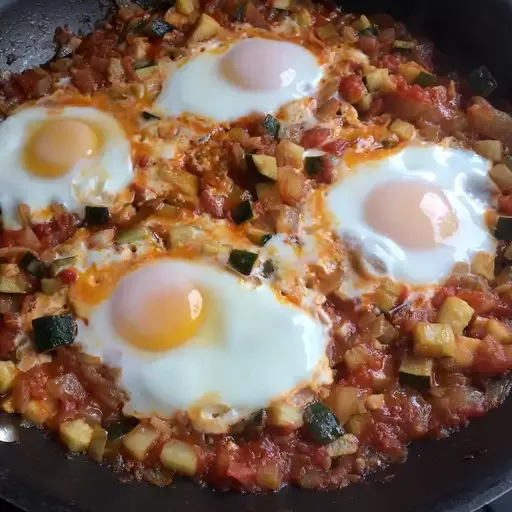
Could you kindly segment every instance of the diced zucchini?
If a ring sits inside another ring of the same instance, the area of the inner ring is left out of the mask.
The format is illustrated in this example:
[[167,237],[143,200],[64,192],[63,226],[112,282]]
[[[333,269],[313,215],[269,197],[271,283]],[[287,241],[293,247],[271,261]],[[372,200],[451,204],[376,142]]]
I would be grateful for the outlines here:
[[140,425],[140,424],[123,437],[122,441],[125,449],[138,461],[143,461],[146,457],[148,452],[154,445],[160,436],[160,432],[150,425]]
[[142,118],[147,121],[157,121],[161,119],[160,117],[148,111],[143,111],[141,115]]
[[13,384],[15,378],[18,373],[18,370],[15,364],[11,361],[0,361],[0,394],[3,394],[10,390]]
[[315,32],[319,39],[324,40],[324,41],[329,39],[335,36],[339,36],[335,26],[331,23],[325,23],[327,24],[320,25],[315,27]]
[[506,194],[512,192],[512,170],[504,164],[500,163],[492,167],[489,173],[489,175],[493,181],[495,183],[502,193]]
[[403,121],[397,118],[389,127],[390,131],[399,137],[403,141],[409,140],[413,138],[415,134],[415,127],[411,124],[407,122]]
[[34,344],[38,352],[43,353],[54,349],[60,346],[69,345],[73,343],[76,335],[76,326],[71,314],[65,314],[61,315],[47,316],[36,318],[32,321]]
[[63,283],[59,277],[53,278],[43,278],[41,281],[41,290],[43,294],[48,295],[53,295],[59,292],[63,288]]
[[106,446],[108,437],[107,431],[97,425],[93,430],[91,441],[88,448],[88,453],[91,458],[92,459],[97,462],[102,462]]
[[268,259],[263,263],[261,271],[261,275],[263,278],[267,278],[274,273],[276,269],[274,264],[272,260]]
[[411,50],[415,48],[416,46],[416,42],[414,41],[410,41],[397,40],[393,41],[393,48],[400,50]]
[[368,18],[365,15],[361,15],[360,18],[352,23],[352,26],[356,31],[361,32],[372,27],[372,25]]
[[275,155],[277,166],[281,167],[284,166],[289,165],[297,169],[302,169],[304,149],[300,146],[294,143],[289,140],[282,140],[277,144]]
[[164,445],[160,454],[160,461],[164,467],[177,473],[188,476],[192,476],[196,474],[198,465],[198,455],[195,447],[185,442],[177,440],[171,440]]
[[410,84],[415,82],[421,72],[423,68],[418,64],[414,62],[404,63],[399,65],[398,70],[399,74]]
[[318,444],[325,445],[330,444],[340,437],[345,434],[345,433],[338,420],[331,410],[323,404],[318,402],[309,405],[306,409],[303,417],[304,423],[313,438]]
[[271,156],[263,155],[257,155],[249,155],[257,170],[260,174],[273,180],[277,180],[277,176],[278,172],[276,158]]
[[30,288],[29,282],[24,277],[21,273],[20,267],[16,264],[8,263],[2,263],[0,266],[0,293],[19,294],[25,294],[29,292]]
[[123,417],[123,419],[117,422],[111,424],[106,428],[109,440],[114,440],[119,439],[124,436],[129,432],[133,430],[139,423],[139,419],[132,417]]
[[85,221],[88,226],[102,226],[108,223],[110,219],[110,212],[108,207],[98,206],[85,206]]
[[423,87],[432,87],[438,85],[438,78],[435,76],[429,73],[424,71],[420,71],[414,82],[415,84],[420,86]]
[[446,324],[450,326],[455,335],[462,335],[463,331],[468,325],[474,313],[474,309],[463,300],[454,296],[446,298],[442,305],[437,317],[437,322],[440,324]]
[[495,140],[481,140],[473,142],[473,147],[476,152],[481,156],[490,160],[494,162],[500,162],[503,157],[503,146],[501,141]]
[[452,357],[455,351],[455,338],[454,333],[450,325],[444,324],[438,324],[423,322],[419,322],[413,327],[414,352],[416,356],[440,358],[443,357]]
[[76,257],[72,256],[71,257],[61,258],[53,261],[50,267],[50,276],[55,277],[62,271],[76,264]]
[[181,14],[187,15],[187,16],[194,12],[195,10],[199,9],[199,0],[176,0],[176,11]]
[[59,429],[61,438],[71,452],[80,452],[85,450],[88,448],[92,438],[93,432],[93,428],[80,418],[76,420],[72,420],[61,423]]
[[255,218],[255,214],[253,210],[251,201],[247,200],[236,205],[231,211],[231,216],[235,224],[239,225],[251,220]]
[[411,356],[407,356],[403,360],[399,369],[399,380],[402,385],[409,386],[415,389],[427,389],[433,386],[433,360],[428,358],[423,358]]
[[259,246],[263,246],[272,238],[273,234],[268,232],[268,231],[251,226],[247,226],[246,233],[250,241]]
[[272,115],[268,114],[264,119],[262,124],[264,129],[266,133],[272,136],[277,139],[279,131],[280,126],[280,122],[274,117]]
[[481,66],[474,70],[468,75],[467,79],[469,84],[475,95],[486,97],[490,95],[497,87],[498,85],[496,81],[489,71],[486,66]]
[[237,249],[233,249],[230,254],[228,262],[228,266],[235,271],[245,276],[249,276],[251,273],[255,263],[258,258],[258,254],[251,252]]
[[54,413],[50,404],[46,402],[35,400],[31,400],[23,414],[24,417],[30,421],[38,425],[43,425]]
[[220,32],[221,28],[220,24],[213,18],[206,13],[202,13],[198,20],[197,24],[192,33],[190,37],[190,41],[197,42],[204,41],[216,36]]
[[381,409],[385,404],[385,396],[382,394],[374,394],[367,396],[364,403],[365,403],[366,408],[371,411]]
[[512,329],[507,325],[495,319],[490,318],[486,325],[486,329],[487,333],[495,338],[498,342],[502,344],[507,345],[512,343]]
[[274,426],[295,429],[300,428],[303,424],[303,410],[295,405],[284,402],[278,402],[271,405],[267,410],[269,423]]
[[319,156],[309,156],[304,159],[304,167],[305,171],[308,176],[312,177],[319,173],[322,169],[324,164],[323,161],[323,155]]
[[28,251],[21,259],[19,263],[20,267],[30,274],[39,279],[43,276],[44,272],[44,265],[35,255]]
[[360,36],[369,37],[377,36],[379,34],[379,30],[378,26],[374,25],[361,31],[359,33]]
[[144,24],[144,28],[143,30],[144,34],[150,37],[163,38],[165,34],[175,29],[175,27],[171,25],[162,19],[160,18],[155,18]]
[[115,242],[120,245],[133,243],[147,239],[149,236],[149,232],[147,227],[143,226],[138,226],[131,228],[127,229],[117,232],[115,238]]
[[[143,41],[139,47],[142,48],[140,57],[135,57],[136,61],[134,62],[133,67],[135,71],[151,68],[158,68],[154,60],[150,60],[146,58],[146,49],[145,44]],[[138,43],[142,38],[137,41]]]
[[309,27],[313,22],[313,20],[311,14],[308,9],[302,7],[293,13],[292,17],[297,24],[301,27]]
[[381,311],[385,312],[389,312],[396,304],[402,292],[402,285],[394,281],[388,279],[382,282],[374,293],[373,298],[374,303],[378,306]]
[[512,216],[503,216],[499,215],[497,220],[496,227],[494,233],[494,237],[498,240],[504,240],[508,241],[512,240]]
[[476,275],[483,277],[489,281],[494,278],[495,262],[494,255],[487,253],[483,251],[478,251],[474,256],[473,260],[471,264],[471,272]]
[[336,458],[341,456],[350,455],[357,453],[359,446],[359,440],[355,435],[351,434],[345,434],[333,442],[326,446],[328,455],[332,458]]

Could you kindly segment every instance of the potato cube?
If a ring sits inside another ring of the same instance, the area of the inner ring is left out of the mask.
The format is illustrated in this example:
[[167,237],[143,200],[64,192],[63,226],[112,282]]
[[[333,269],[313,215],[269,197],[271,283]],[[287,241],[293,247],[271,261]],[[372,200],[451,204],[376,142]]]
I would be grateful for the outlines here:
[[63,422],[60,426],[60,436],[62,440],[66,445],[70,451],[75,452],[83,451],[87,449],[91,441],[93,433],[93,428],[81,419],[80,419]]
[[13,362],[9,361],[2,361],[0,364],[0,393],[2,394],[7,392],[11,388],[18,371],[17,367]]
[[203,41],[210,39],[215,36],[220,32],[221,28],[220,24],[216,20],[210,16],[204,13],[202,13],[191,35],[190,40],[194,42],[198,42]]
[[146,458],[147,454],[156,442],[160,436],[160,432],[153,427],[148,425],[139,425],[136,427],[123,437],[123,443],[126,450],[138,461],[142,461]]
[[185,15],[189,15],[199,8],[199,0],[177,0],[176,3],[176,11],[181,14]]
[[474,313],[474,310],[471,306],[461,299],[457,297],[448,297],[443,303],[437,317],[437,322],[440,324],[448,324],[452,329],[454,334],[461,335],[469,323]]
[[303,410],[297,406],[284,402],[279,402],[272,405],[268,408],[268,417],[269,423],[275,426],[287,427],[295,429],[300,428],[303,424]]
[[187,443],[177,440],[171,440],[165,444],[161,452],[160,457],[161,462],[164,467],[171,470],[184,475],[191,476],[196,474],[198,463],[198,455],[195,447]]
[[489,319],[486,325],[486,329],[487,333],[495,338],[499,342],[505,345],[512,344],[512,329],[505,324],[495,319]]
[[450,325],[420,322],[413,327],[414,351],[415,355],[422,357],[432,357],[436,358],[447,357],[453,357],[455,350],[455,335]]

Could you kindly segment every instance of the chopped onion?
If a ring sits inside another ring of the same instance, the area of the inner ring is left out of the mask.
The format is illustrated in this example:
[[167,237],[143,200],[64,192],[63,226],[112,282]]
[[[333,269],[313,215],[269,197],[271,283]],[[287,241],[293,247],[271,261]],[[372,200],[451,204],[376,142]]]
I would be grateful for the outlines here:
[[297,229],[300,217],[300,213],[298,209],[285,205],[281,208],[276,223],[276,227],[278,232],[287,233],[295,233]]
[[83,401],[87,395],[82,385],[73,373],[69,373],[48,381],[47,387],[49,394],[63,401],[67,401],[71,400],[76,401]]
[[289,166],[278,168],[278,182],[279,192],[284,203],[285,203],[291,206],[298,206],[302,201],[305,195],[306,183],[306,179],[304,175],[297,172]]
[[168,471],[162,468],[147,468],[142,471],[142,475],[145,480],[152,484],[161,487],[169,486],[172,482],[172,474]]

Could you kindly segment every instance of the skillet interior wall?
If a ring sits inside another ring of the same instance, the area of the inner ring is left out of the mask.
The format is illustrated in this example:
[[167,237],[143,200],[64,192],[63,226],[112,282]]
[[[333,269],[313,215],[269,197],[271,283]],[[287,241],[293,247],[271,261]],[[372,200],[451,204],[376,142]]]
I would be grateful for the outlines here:
[[[408,464],[391,468],[392,478],[385,484],[356,485],[337,493],[316,494],[306,491],[288,490],[275,495],[257,496],[225,495],[200,490],[190,482],[179,482],[174,488],[158,489],[148,485],[127,486],[113,479],[108,470],[82,458],[70,460],[65,457],[61,448],[34,429],[21,429],[22,442],[17,445],[0,444],[0,493],[31,511],[105,512],[109,511],[138,512],[142,506],[152,510],[186,510],[190,512],[303,512],[318,510],[324,512],[346,510],[361,512],[423,512],[450,511],[465,512],[473,510],[512,485],[512,444],[509,439],[512,428],[512,400],[508,400],[505,405],[448,440],[418,443],[413,447]],[[466,69],[485,63],[500,83],[499,95],[512,97],[512,59],[508,59],[507,52],[512,46],[512,4],[504,0],[471,1],[457,0],[437,0],[422,2],[391,0],[347,0],[343,5],[347,11],[387,12],[431,37],[445,53]],[[87,32],[104,16],[110,5],[103,0],[0,0],[0,69],[20,70],[48,60],[53,52],[52,38],[55,27],[68,24],[73,30]]]

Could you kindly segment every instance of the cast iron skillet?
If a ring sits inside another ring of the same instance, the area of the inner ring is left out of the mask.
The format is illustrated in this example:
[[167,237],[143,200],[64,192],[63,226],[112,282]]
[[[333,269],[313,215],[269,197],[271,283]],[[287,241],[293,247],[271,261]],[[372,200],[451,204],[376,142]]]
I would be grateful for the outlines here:
[[[20,429],[20,444],[0,444],[0,496],[29,511],[74,512],[140,512],[141,508],[153,512],[168,510],[194,512],[308,512],[312,511],[395,512],[471,512],[512,488],[512,398],[502,406],[447,440],[418,442],[412,447],[408,462],[377,475],[367,484],[353,485],[339,492],[321,493],[292,489],[270,495],[250,496],[217,493],[201,489],[188,481],[177,481],[172,487],[161,489],[145,484],[122,484],[113,477],[109,470],[81,457],[69,460],[60,446],[35,429]],[[412,0],[347,0],[342,3],[347,11],[386,12],[424,32],[464,70],[485,63],[499,82],[498,95],[512,98],[512,61],[507,54],[512,45],[512,2],[501,0],[427,0],[423,2]],[[55,27],[68,24],[75,30],[90,31],[111,5],[107,0],[0,0],[0,69],[20,70],[46,61],[51,57],[53,50],[52,38]]]

